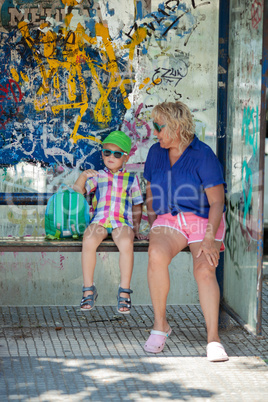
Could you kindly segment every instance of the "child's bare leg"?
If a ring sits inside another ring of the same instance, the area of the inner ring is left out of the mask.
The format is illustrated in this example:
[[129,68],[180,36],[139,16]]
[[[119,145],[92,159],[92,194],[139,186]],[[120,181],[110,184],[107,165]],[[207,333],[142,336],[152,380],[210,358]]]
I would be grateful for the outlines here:
[[[93,285],[94,279],[94,272],[96,264],[96,252],[97,248],[104,238],[106,238],[108,234],[106,229],[100,225],[96,224],[91,224],[86,230],[83,235],[82,252],[82,258],[81,256],[82,264],[82,271],[83,275],[84,287],[89,287]],[[85,297],[94,292],[91,291],[86,291],[82,294]],[[90,305],[86,305],[82,308],[90,308]]]
[[[120,274],[121,276],[120,286],[123,288],[129,289],[132,275],[134,259],[134,252],[133,248],[134,232],[129,226],[123,226],[118,228],[117,228],[112,231],[112,237],[120,252],[119,259]],[[126,293],[120,293],[121,297],[129,298],[131,296]],[[126,308],[119,309],[123,311],[129,310]]]

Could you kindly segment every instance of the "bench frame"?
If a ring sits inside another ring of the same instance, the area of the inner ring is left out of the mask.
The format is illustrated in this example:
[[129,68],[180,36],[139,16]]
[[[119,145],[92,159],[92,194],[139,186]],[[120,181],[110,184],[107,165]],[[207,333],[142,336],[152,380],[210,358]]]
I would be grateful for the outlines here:
[[[82,240],[70,239],[51,240],[47,240],[42,236],[38,237],[27,236],[23,237],[8,237],[0,238],[0,252],[82,252]],[[103,240],[97,249],[97,252],[118,252],[118,249],[114,242],[111,238],[106,238],[108,239]],[[136,239],[134,242],[134,252],[147,252],[149,243],[148,240],[140,240]]]
[[[82,239],[72,239],[46,240],[44,236],[39,236],[35,237],[27,235],[22,237],[15,237],[9,236],[0,238],[0,252],[82,252]],[[48,200],[53,194],[51,193],[0,193],[0,205],[10,206],[15,205],[23,205],[27,206],[32,205],[46,205]],[[118,249],[110,235],[108,238],[102,241],[102,242],[97,249],[97,252],[118,252]],[[134,239],[134,252],[148,252],[149,240],[142,240]],[[92,201],[89,195],[86,198],[89,203]],[[190,251],[188,247],[181,251]]]

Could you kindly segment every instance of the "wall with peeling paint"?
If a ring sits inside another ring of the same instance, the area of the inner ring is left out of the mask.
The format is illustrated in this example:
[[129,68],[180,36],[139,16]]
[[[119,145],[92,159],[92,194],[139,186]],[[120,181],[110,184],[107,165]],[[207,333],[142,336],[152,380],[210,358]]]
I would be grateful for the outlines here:
[[231,0],[230,5],[230,17],[229,54],[230,60],[228,82],[228,116],[227,139],[227,153],[226,168],[228,191],[227,199],[228,205],[226,217],[227,223],[224,281],[224,298],[239,316],[255,330],[257,317],[257,291],[258,281],[262,279],[257,277],[257,261],[259,252],[257,238],[258,231],[262,231],[262,226],[258,219],[258,208],[259,153],[260,135],[261,74],[262,44],[262,27],[263,1],[248,0],[242,3],[237,0]]
[[[0,305],[79,305],[82,295],[82,285],[83,281],[80,263],[81,253],[2,253],[0,265],[1,288]],[[198,292],[196,284],[192,281],[192,262],[188,253],[183,253],[178,260],[174,259],[170,266],[171,286],[168,300],[168,304],[198,304]],[[108,305],[115,306],[120,278],[119,271],[119,253],[98,253],[94,280],[97,287],[99,296],[96,305]],[[132,278],[131,287],[134,292],[132,296],[132,303],[138,305],[151,304],[147,283],[147,265],[148,259],[146,253],[135,253],[134,273]]]
[[[154,142],[151,120],[151,110],[157,103],[167,100],[181,100],[188,104],[194,116],[197,136],[216,150],[218,30],[218,1],[193,0],[177,1],[135,0],[131,1],[115,0],[104,1],[48,0],[0,0],[0,136],[1,192],[55,192],[61,183],[72,185],[83,168],[99,169],[102,165],[100,154],[101,142],[111,130],[122,129],[132,138],[132,146],[129,169],[139,171],[142,179],[142,167],[149,148]],[[0,236],[44,235],[44,206],[24,207],[0,207]],[[184,290],[185,282],[176,280],[179,290],[171,301],[189,303],[197,301],[196,290],[191,271],[191,257],[186,255],[175,258],[174,264],[192,289],[186,298]],[[16,265],[18,256],[3,256],[2,275],[8,261],[15,274],[5,272],[4,279],[12,282],[11,293],[18,289]],[[27,266],[49,271],[53,277],[51,263],[40,255],[27,255]],[[55,262],[57,275],[62,263],[64,269],[71,273],[70,258],[79,259],[79,254],[60,260],[58,255],[49,257]],[[28,268],[20,268],[20,284],[29,285]],[[134,272],[142,271],[142,283],[146,283],[146,264],[139,268],[135,262]],[[139,303],[147,302],[148,289],[144,284],[144,298],[138,299]],[[27,300],[38,300],[38,292],[34,290]],[[112,266],[117,270],[117,256],[111,255]],[[142,230],[147,230],[146,213],[144,215]],[[107,298],[102,303],[111,304],[111,299]],[[65,295],[64,284],[59,293]],[[106,267],[99,275],[106,276]],[[71,301],[63,297],[62,304]]]

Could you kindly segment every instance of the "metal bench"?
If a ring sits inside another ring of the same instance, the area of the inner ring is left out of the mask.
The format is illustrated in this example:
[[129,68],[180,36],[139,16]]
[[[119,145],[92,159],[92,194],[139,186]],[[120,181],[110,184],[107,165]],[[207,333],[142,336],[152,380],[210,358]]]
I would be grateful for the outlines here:
[[[0,238],[0,252],[68,252],[82,252],[82,240],[69,239],[51,240],[46,240],[44,236],[35,237],[29,236],[23,237],[4,237]],[[107,238],[99,246],[97,250],[99,252],[117,252],[118,248],[117,247],[111,238]],[[146,240],[140,240],[136,239],[134,242],[134,252],[147,252],[149,242]]]
[[[30,236],[16,237],[9,236],[0,238],[0,252],[77,252],[81,252],[82,248],[82,240],[69,239],[51,240],[46,240],[44,236],[40,236],[36,237]],[[48,200],[53,194],[51,193],[0,193],[0,205],[46,205]],[[118,248],[110,237],[107,237],[99,246],[97,250],[99,252],[118,252]],[[147,252],[149,243],[148,240],[142,240],[134,239],[134,252]],[[188,247],[182,251],[189,251]],[[89,197],[88,202],[92,201]]]

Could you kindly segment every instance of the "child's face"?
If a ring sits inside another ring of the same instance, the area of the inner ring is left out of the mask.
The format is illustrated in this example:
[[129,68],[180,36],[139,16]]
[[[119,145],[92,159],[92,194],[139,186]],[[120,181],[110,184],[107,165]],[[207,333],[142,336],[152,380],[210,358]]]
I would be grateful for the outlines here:
[[[105,166],[113,173],[115,173],[122,168],[123,164],[127,162],[129,158],[129,155],[123,155],[119,158],[116,158],[112,152],[109,156],[105,156],[102,151],[102,156]],[[103,149],[114,151],[116,151],[123,152],[121,148],[114,144],[113,144],[108,143],[103,145]]]

